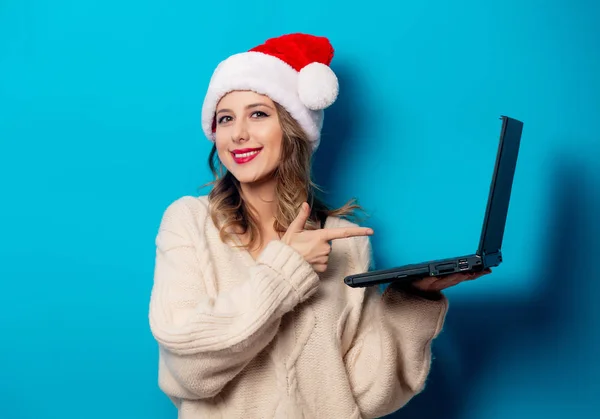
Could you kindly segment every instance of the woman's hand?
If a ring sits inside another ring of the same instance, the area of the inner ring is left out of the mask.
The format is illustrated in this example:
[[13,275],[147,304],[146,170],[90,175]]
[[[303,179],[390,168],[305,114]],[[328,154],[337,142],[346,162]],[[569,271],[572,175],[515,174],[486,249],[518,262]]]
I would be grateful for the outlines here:
[[330,242],[335,239],[348,238],[356,236],[364,236],[373,234],[373,230],[369,228],[358,227],[309,230],[304,229],[310,213],[310,206],[304,202],[296,219],[292,222],[281,240],[301,254],[308,263],[312,265],[313,269],[317,272],[326,272],[331,246]]
[[473,273],[462,273],[460,272],[440,277],[428,277],[412,283],[412,286],[417,289],[424,292],[438,292],[442,290],[458,284],[465,281],[470,281],[491,273],[490,268],[482,271]]

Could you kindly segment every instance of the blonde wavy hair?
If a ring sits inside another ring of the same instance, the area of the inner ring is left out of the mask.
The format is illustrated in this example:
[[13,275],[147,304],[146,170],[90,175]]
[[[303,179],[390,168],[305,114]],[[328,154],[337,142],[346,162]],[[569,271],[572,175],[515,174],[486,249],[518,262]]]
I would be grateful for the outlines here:
[[[282,149],[280,163],[274,174],[276,180],[275,195],[277,199],[274,226],[275,231],[283,235],[291,223],[296,217],[303,202],[309,202],[311,210],[306,229],[318,229],[329,215],[358,221],[356,210],[362,210],[354,198],[339,208],[331,208],[316,195],[322,190],[312,181],[312,146],[305,132],[293,117],[279,103],[275,104],[283,134]],[[222,165],[217,153],[216,145],[213,146],[207,161],[215,179],[205,186],[212,185],[213,187],[209,194],[210,216],[220,232],[221,240],[232,242],[234,231],[243,234],[248,233],[248,242],[241,247],[250,248],[263,243],[257,220],[248,204],[243,200],[239,181]]]

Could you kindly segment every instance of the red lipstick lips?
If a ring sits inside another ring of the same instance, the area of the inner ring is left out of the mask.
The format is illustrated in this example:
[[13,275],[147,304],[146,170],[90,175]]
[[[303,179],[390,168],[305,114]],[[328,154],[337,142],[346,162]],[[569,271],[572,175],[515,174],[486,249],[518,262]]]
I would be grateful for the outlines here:
[[232,156],[234,160],[237,164],[243,164],[248,162],[254,159],[260,152],[263,148],[246,148],[244,149],[238,149],[231,151]]

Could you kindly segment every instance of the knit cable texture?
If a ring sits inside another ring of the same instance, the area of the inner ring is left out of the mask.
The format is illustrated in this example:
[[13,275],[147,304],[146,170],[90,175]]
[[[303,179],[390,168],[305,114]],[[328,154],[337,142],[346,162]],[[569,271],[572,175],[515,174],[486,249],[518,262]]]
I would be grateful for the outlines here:
[[[271,241],[256,261],[245,251],[223,243],[209,215],[207,197],[183,197],[172,203],[164,212],[156,239],[156,262],[149,311],[149,324],[159,349],[158,386],[178,406],[180,418],[220,417],[235,418],[280,418],[380,417],[399,409],[424,387],[431,361],[431,342],[441,331],[447,309],[447,298],[433,301],[390,288],[381,296],[376,287],[352,290],[343,283],[344,275],[369,270],[371,247],[368,236],[334,241],[327,272],[319,274],[292,248],[280,241]],[[341,227],[354,225],[346,220],[330,217],[325,227]]]

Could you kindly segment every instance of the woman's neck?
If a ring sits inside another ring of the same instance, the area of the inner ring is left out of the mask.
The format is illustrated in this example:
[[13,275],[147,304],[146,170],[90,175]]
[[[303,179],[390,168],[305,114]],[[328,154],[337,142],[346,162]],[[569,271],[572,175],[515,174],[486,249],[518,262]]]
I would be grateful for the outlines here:
[[261,229],[262,233],[271,233],[273,230],[273,222],[275,217],[276,205],[275,187],[276,183],[276,179],[273,178],[259,183],[241,184],[242,196],[249,206],[253,208]]

